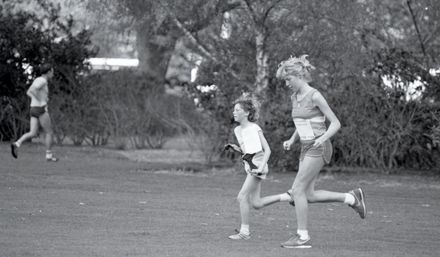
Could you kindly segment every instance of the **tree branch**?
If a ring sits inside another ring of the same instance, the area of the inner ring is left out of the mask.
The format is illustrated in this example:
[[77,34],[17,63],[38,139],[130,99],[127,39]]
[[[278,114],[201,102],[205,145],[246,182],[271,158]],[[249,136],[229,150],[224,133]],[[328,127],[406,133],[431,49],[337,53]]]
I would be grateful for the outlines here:
[[252,2],[251,4],[249,0],[244,0],[244,4],[245,3],[247,8],[246,9],[250,15],[254,23],[257,25],[259,24],[258,16],[257,16],[255,11],[252,6]]
[[263,21],[264,23],[266,19],[269,15],[271,11],[272,10],[281,2],[284,0],[278,0],[276,1],[271,5],[270,5],[266,11],[263,16]]
[[427,60],[427,56],[425,47],[417,22],[414,12],[411,5],[411,0],[407,0],[406,2],[415,28],[416,30],[420,45],[422,52],[424,56],[425,60]]
[[229,74],[230,73],[236,80],[241,80],[238,74],[237,74],[227,65],[222,61],[217,58],[213,55],[211,53],[194,35],[190,32],[176,16],[172,14],[172,13],[166,6],[161,3],[161,4],[167,11],[173,21],[176,25],[184,34],[191,42],[197,49],[199,52],[210,60],[225,67]]

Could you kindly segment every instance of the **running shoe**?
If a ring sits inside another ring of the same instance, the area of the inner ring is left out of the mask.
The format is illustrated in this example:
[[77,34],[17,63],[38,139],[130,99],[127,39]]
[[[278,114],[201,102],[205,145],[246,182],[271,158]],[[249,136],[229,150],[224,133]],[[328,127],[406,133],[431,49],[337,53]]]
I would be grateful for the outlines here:
[[18,158],[18,147],[15,143],[11,143],[10,148],[11,146],[11,153],[14,158]]
[[46,157],[46,161],[51,162],[57,162],[58,160],[58,159],[52,156],[53,157],[48,157],[50,158]]
[[361,188],[359,188],[348,192],[355,197],[355,203],[352,205],[348,205],[352,208],[357,212],[362,219],[365,219],[366,215],[366,213],[365,196]]
[[242,234],[244,233],[239,232],[239,233],[229,236],[228,238],[232,240],[249,240],[251,238],[250,235]]
[[281,247],[286,248],[310,248],[313,247],[309,244],[306,244],[310,241],[310,237],[307,239],[301,239],[299,235],[297,234],[289,239],[289,240],[283,243],[281,243]]

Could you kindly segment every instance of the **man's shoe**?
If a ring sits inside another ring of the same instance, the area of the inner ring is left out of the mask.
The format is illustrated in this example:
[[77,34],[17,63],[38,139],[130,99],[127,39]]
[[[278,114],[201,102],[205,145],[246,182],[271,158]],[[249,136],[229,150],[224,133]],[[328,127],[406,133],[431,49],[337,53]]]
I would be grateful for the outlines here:
[[58,160],[58,159],[52,156],[53,157],[48,157],[50,158],[46,157],[46,161],[51,162],[57,162]]
[[11,146],[11,153],[13,157],[17,159],[18,157],[18,147],[15,143],[11,143],[10,148]]
[[232,240],[249,240],[251,238],[250,235],[247,235],[239,232],[239,233],[229,236],[228,238]]
[[310,237],[307,239],[301,239],[299,235],[294,235],[296,236],[292,237],[287,241],[283,243],[281,243],[281,247],[286,248],[310,248],[313,247],[309,244],[306,244],[310,241]]
[[355,197],[355,203],[352,205],[348,205],[352,208],[357,212],[362,219],[365,219],[366,215],[366,214],[365,196],[361,188],[359,188],[348,192]]

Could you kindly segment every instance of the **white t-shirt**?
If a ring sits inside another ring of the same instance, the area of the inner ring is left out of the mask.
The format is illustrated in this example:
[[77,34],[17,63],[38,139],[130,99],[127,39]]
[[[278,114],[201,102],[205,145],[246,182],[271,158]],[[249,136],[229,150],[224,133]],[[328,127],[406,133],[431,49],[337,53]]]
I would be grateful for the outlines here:
[[254,123],[250,123],[247,127],[243,128],[241,127],[243,126],[238,126],[234,129],[234,133],[244,154],[251,154],[255,153],[260,152],[263,150],[259,135],[259,131],[263,131],[262,130],[258,125]]
[[31,97],[31,102],[30,106],[33,107],[39,107],[47,105],[48,101],[48,84],[47,80],[43,77],[37,77],[33,82],[29,89],[30,90],[32,89],[35,94],[37,95],[40,100],[34,97]]

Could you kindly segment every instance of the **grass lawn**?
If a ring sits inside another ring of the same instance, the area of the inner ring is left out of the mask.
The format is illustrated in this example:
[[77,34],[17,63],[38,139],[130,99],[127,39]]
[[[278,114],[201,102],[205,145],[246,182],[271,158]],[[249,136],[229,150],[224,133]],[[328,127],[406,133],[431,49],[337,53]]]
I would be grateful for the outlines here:
[[[235,199],[245,177],[242,171],[230,169],[216,170],[199,168],[197,172],[181,171],[176,151],[170,154],[169,160],[156,152],[124,152],[86,147],[55,147],[60,159],[59,163],[47,163],[44,159],[44,147],[39,144],[26,144],[20,148],[18,160],[11,158],[8,144],[0,144],[0,257],[21,256],[63,257],[100,256],[106,257],[119,256],[186,256],[190,257],[249,256],[311,256],[315,257],[340,256],[356,257],[361,256],[440,256],[440,177],[432,176],[360,174],[343,173],[323,174],[315,187],[337,191],[347,191],[360,185],[366,193],[368,212],[367,220],[361,220],[352,209],[342,204],[316,204],[309,207],[309,232],[312,237],[312,249],[282,249],[279,244],[294,234],[296,227],[294,208],[286,203],[279,203],[260,210],[253,210],[251,218],[251,241],[232,241],[226,238],[240,225],[238,204]],[[271,173],[261,189],[263,195],[285,192],[293,183],[294,173]]]

